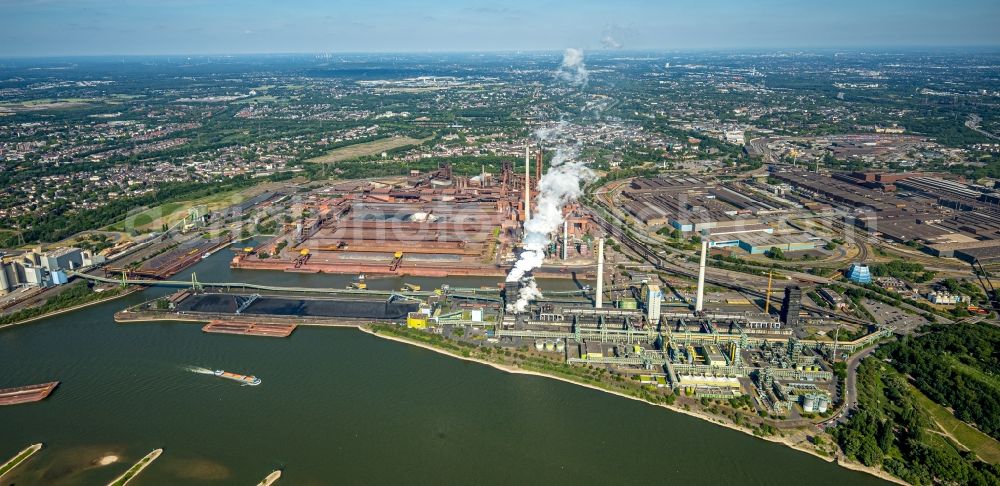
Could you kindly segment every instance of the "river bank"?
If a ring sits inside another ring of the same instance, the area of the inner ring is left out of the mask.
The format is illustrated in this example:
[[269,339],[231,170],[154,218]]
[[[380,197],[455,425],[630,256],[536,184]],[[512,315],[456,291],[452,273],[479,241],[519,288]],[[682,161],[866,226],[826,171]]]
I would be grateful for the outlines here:
[[44,319],[79,310],[102,303],[109,302],[127,296],[144,289],[143,287],[136,286],[132,286],[123,291],[105,298],[100,298],[84,303],[61,309],[56,310],[36,316],[5,324],[0,325],[0,330],[33,322]]
[[36,443],[25,448],[12,458],[1,465],[0,466],[0,477],[2,477],[42,449],[43,445],[42,443]]
[[[229,484],[255,484],[278,467],[285,472],[276,484],[326,484],[332,477],[345,484],[467,483],[502,486],[512,483],[576,484],[580,481],[611,484],[660,482],[668,471],[672,482],[700,484],[731,481],[792,486],[807,478],[817,486],[884,486],[883,480],[696,420],[576,386],[503,373],[352,331],[301,325],[290,339],[256,339],[204,334],[195,323],[164,322],[150,325],[117,325],[114,312],[172,294],[171,290],[153,286],[121,299],[85,308],[0,332],[0,352],[5,358],[5,372],[12,382],[37,383],[39,375],[57,375],[66,387],[41,406],[0,407],[0,422],[19,424],[4,434],[5,460],[28,444],[44,441],[47,448],[4,478],[19,484],[107,484],[152,448],[170,449],[142,472],[139,483],[178,484],[212,480]],[[229,269],[230,254],[226,251],[214,254],[173,278],[188,281],[194,271],[203,279],[294,287],[341,288],[351,282],[351,276],[240,272]],[[242,387],[190,373],[191,365],[225,369],[264,377],[262,387]],[[658,451],[669,437],[683,438],[685,445],[657,458],[655,467],[622,467],[636,461],[636,451]],[[442,285],[440,279],[371,279],[369,288],[392,291],[409,282],[430,289]],[[497,284],[489,279],[457,277],[448,280],[452,287],[478,288]],[[547,290],[573,290],[571,281],[548,280]],[[623,426],[640,422],[644,433],[622,438]],[[297,415],[312,418],[302,422],[287,414],[292,396]],[[518,461],[482,461],[484,453]],[[118,456],[115,466],[100,466],[107,456]],[[719,452],[740,461],[717,461]],[[385,457],[392,457],[394,467],[384,467]],[[615,407],[628,415],[606,414]],[[93,426],[80,428],[80,416]],[[217,413],[221,406],[239,413]],[[621,444],[626,446],[598,447],[594,444]]]
[[803,441],[795,441],[788,437],[762,436],[747,428],[739,426],[715,416],[693,410],[689,410],[678,406],[652,402],[635,396],[587,383],[583,383],[569,378],[495,362],[484,359],[459,355],[445,349],[397,335],[392,335],[378,332],[368,326],[358,326],[359,330],[367,334],[384,339],[414,346],[451,357],[480,364],[512,374],[542,377],[576,385],[633,400],[660,407],[750,435],[767,441],[784,445],[792,449],[809,454],[828,462],[834,463],[847,469],[865,473],[897,484],[906,485],[909,484],[881,470],[821,454],[811,447],[802,446]]
[[124,486],[130,482],[135,478],[163,453],[163,449],[161,447],[150,452],[127,470],[120,476],[108,485],[111,486]]

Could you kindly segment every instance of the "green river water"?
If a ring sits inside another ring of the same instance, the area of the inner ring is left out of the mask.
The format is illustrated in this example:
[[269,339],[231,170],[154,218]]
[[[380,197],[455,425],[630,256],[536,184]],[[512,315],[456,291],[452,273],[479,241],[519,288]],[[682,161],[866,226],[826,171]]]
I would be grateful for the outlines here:
[[[63,382],[46,401],[0,408],[0,461],[33,442],[44,442],[45,449],[2,480],[3,485],[106,484],[149,451],[161,446],[166,452],[131,485],[254,484],[275,468],[284,467],[285,474],[278,484],[623,484],[860,485],[885,483],[779,445],[657,407],[541,377],[517,376],[348,329],[300,328],[288,339],[203,334],[199,325],[187,323],[114,324],[113,312],[169,290],[151,289],[121,299],[0,332],[0,388],[56,380]],[[343,287],[350,277],[229,270],[230,251],[223,250],[176,277],[184,280],[195,270],[202,281],[244,280],[283,285]],[[199,367],[257,374],[264,383],[249,387],[190,371]],[[476,286],[495,283],[488,279],[461,278],[450,281],[453,286]],[[399,287],[400,279],[369,280],[373,288]],[[121,460],[109,466],[96,466],[95,460],[111,453]],[[574,288],[570,281],[544,282],[542,288]],[[405,279],[431,288],[432,279]]]

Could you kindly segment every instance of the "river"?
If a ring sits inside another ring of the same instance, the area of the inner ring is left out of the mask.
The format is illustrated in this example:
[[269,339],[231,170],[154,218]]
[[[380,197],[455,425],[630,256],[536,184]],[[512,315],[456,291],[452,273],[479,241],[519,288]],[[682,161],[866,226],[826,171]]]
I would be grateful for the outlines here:
[[[203,334],[199,325],[187,323],[115,324],[111,315],[123,307],[169,291],[161,288],[149,290],[67,314],[0,331],[0,387],[58,380],[63,382],[47,400],[38,403],[0,407],[0,461],[33,442],[45,442],[45,449],[3,480],[3,484],[106,484],[149,451],[162,446],[165,452],[132,485],[254,484],[278,466],[286,469],[279,484],[625,484],[629,483],[779,485],[886,484],[872,476],[850,471],[789,448],[653,406],[545,378],[515,375],[347,329],[299,328],[289,339]],[[176,277],[186,280],[194,270],[202,281],[242,280],[287,285],[342,287],[351,277],[229,270],[230,250],[223,250]],[[191,371],[200,367],[256,374],[264,383],[250,388]],[[451,281],[453,286],[478,286],[494,282],[488,279],[462,278]],[[376,288],[399,287],[401,279],[371,279],[369,285]],[[100,467],[93,462],[104,455],[120,456],[117,463]],[[542,288],[573,289],[571,281],[549,281]],[[408,279],[404,281],[432,287],[433,279]]]

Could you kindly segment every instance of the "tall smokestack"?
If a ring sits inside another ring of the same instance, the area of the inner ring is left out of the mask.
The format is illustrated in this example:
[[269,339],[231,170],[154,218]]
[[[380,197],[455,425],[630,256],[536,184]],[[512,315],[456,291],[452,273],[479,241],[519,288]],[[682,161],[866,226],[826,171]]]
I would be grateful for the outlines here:
[[530,150],[529,146],[525,146],[525,173],[524,190],[525,222],[531,219],[530,218]]
[[708,244],[707,240],[702,240],[698,279],[696,303],[695,312],[702,312],[704,300],[704,288],[707,252]]
[[562,257],[563,261],[568,259],[568,221],[564,220],[563,225],[563,240]]
[[603,284],[604,262],[604,239],[600,238],[598,241],[598,253],[597,276],[595,300],[595,308],[602,308],[603,300]]
[[541,182],[543,166],[543,155],[540,146],[536,156],[536,184],[540,184]]

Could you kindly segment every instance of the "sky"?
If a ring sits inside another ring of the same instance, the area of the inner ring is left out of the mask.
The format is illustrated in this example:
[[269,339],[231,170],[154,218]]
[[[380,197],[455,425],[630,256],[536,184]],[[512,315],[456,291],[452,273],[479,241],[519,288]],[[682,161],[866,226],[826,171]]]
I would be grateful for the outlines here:
[[1000,0],[661,0],[657,1],[517,0],[504,2],[407,0],[0,0],[0,56],[294,53],[560,50],[569,47],[588,49],[671,50],[761,48],[803,48],[1000,46]]

